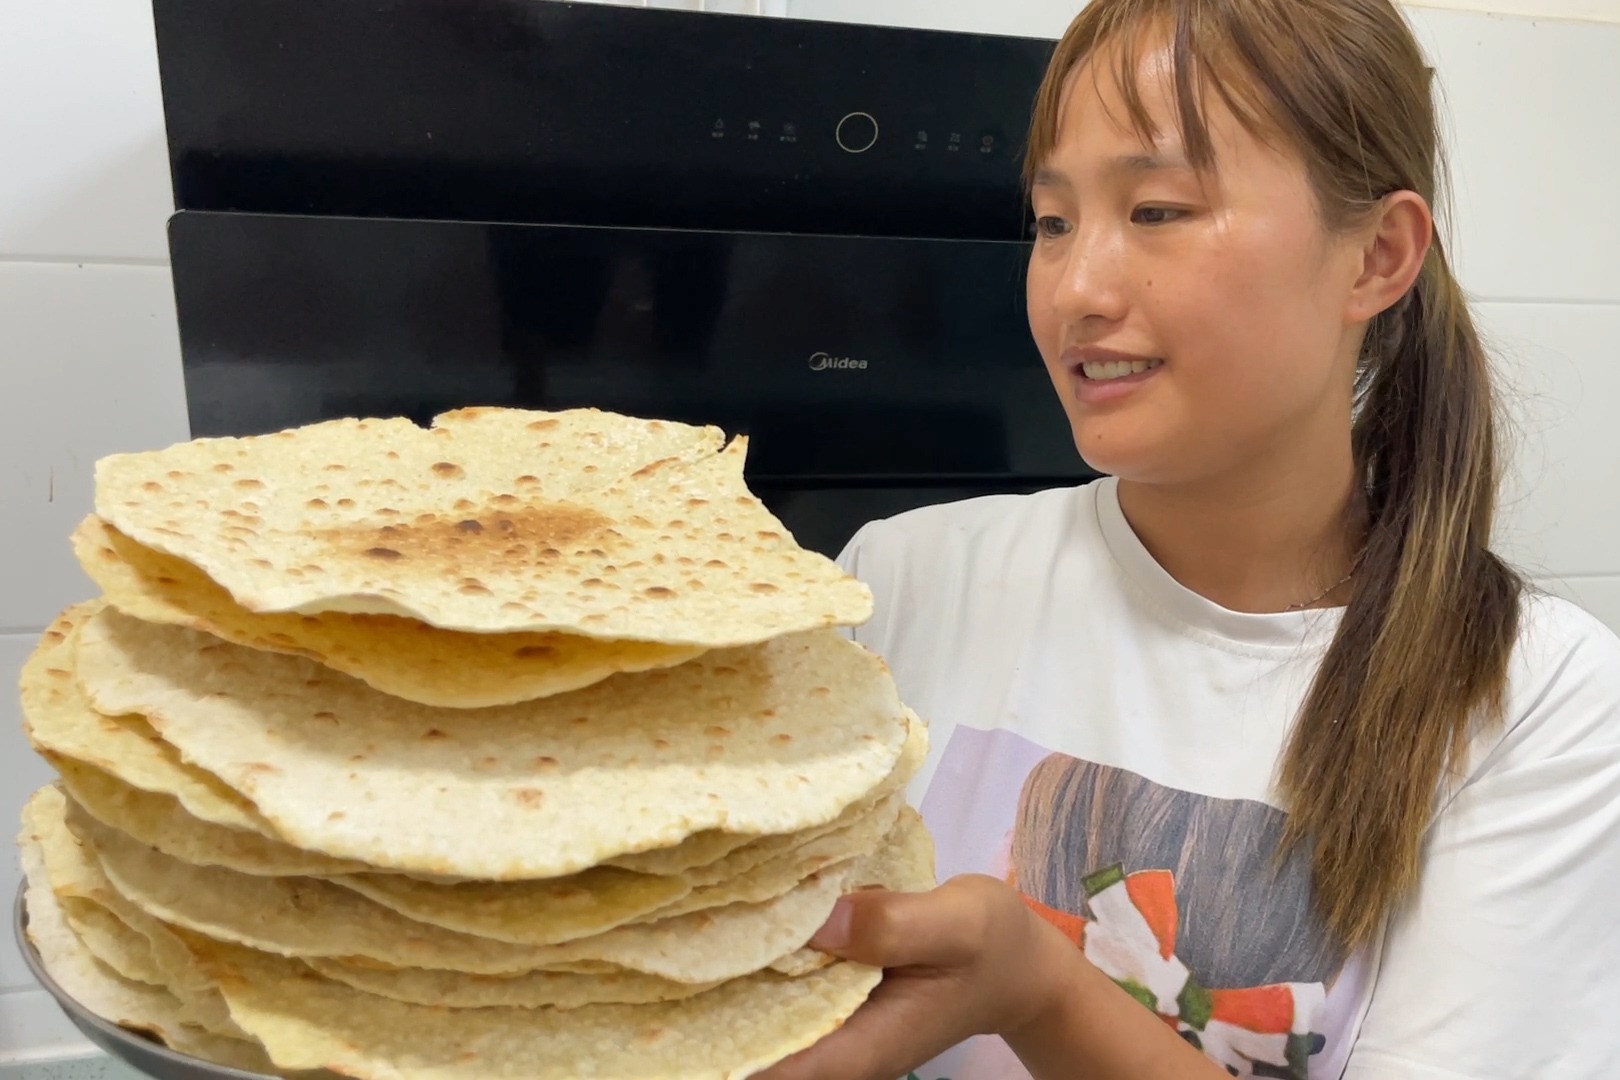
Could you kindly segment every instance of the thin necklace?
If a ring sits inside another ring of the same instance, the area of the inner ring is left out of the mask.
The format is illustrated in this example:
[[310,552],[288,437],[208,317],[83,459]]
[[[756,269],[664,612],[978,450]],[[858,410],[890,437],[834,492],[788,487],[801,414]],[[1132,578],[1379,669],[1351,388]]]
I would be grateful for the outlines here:
[[1312,607],[1351,581],[1357,571],[1361,557],[1360,553],[1352,562],[1350,570],[1345,576],[1311,599],[1289,605],[1286,611],[1293,611],[1304,610]]

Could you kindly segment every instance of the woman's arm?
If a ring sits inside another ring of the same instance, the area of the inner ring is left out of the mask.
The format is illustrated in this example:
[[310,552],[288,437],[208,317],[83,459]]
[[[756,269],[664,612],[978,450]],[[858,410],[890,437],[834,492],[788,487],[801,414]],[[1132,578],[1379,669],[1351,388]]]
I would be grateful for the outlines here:
[[975,1034],[1001,1034],[1038,1080],[1224,1080],[1226,1073],[1100,972],[1061,934],[1034,914],[1009,886],[992,878],[970,875],[954,879],[929,893],[862,892],[845,898],[812,944],[842,958],[886,968],[886,980],[851,1021],[815,1046],[762,1074],[758,1080],[894,1080]]

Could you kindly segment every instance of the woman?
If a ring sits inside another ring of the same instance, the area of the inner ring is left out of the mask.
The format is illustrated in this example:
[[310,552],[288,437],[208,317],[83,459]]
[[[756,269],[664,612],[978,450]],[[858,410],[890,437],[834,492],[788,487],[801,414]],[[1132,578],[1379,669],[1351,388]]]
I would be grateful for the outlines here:
[[1390,0],[1093,0],[1060,43],[1035,108],[1027,169],[1037,229],[1028,278],[1029,321],[1084,458],[1112,478],[1084,488],[930,508],[866,527],[843,562],[875,589],[879,613],[858,637],[889,660],[904,695],[932,725],[934,751],[918,784],[947,884],[926,895],[863,893],[843,900],[815,943],[831,953],[890,969],[880,993],[838,1033],[765,1075],[772,1080],[965,1080],[1254,1076],[1417,1080],[1620,1075],[1620,931],[1607,907],[1620,882],[1620,641],[1572,605],[1532,593],[1488,547],[1498,475],[1487,358],[1431,221],[1439,158],[1430,71]]

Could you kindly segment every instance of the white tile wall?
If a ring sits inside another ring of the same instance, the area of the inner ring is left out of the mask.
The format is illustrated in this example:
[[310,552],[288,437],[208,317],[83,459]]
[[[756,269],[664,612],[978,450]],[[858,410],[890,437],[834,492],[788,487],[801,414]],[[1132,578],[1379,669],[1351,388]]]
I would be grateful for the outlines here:
[[[1056,37],[1084,4],[1078,0],[1018,0],[1002,3],[985,0],[787,0],[787,15],[822,20],[993,33]],[[1404,6],[1563,20],[1620,21],[1620,5],[1614,0],[1400,0]]]
[[1615,410],[1620,401],[1620,304],[1507,304],[1486,302],[1476,306],[1480,324],[1496,360],[1513,423],[1508,435],[1516,440],[1513,475],[1504,496],[1500,541],[1505,553],[1533,575],[1590,577],[1620,571],[1620,454],[1620,431],[1615,422]]
[[1603,575],[1588,577],[1543,578],[1538,584],[1549,591],[1565,597],[1580,605],[1611,627],[1620,630],[1620,576]]
[[1613,0],[1407,0],[1417,6],[1472,11],[1484,11],[1505,15],[1615,22],[1620,20],[1620,4]]
[[[38,631],[58,609],[90,590],[66,551],[65,535],[89,506],[90,465],[104,452],[160,445],[186,435],[164,231],[170,200],[149,5],[118,0],[9,0],[0,8],[0,189],[0,525],[0,677],[8,686]],[[1620,27],[1414,9],[1411,17],[1434,57],[1449,99],[1458,185],[1455,224],[1458,265],[1520,395],[1515,408],[1526,433],[1502,530],[1508,553],[1540,578],[1620,629],[1620,507],[1606,480],[1620,464],[1612,410],[1620,398],[1620,201],[1612,197],[1620,166],[1620,131],[1609,115],[1620,96]],[[1080,6],[1079,0],[622,0],[628,4],[1056,36]],[[29,988],[10,943],[0,944],[0,1062],[85,1047],[40,992]],[[20,737],[14,694],[0,694],[0,830],[12,827],[20,801],[45,774]],[[1615,0],[1426,0],[1435,4],[1524,8],[1555,15],[1620,16]],[[7,900],[17,877],[10,850],[0,840],[0,900]]]
[[113,451],[158,447],[188,437],[171,282],[167,267],[148,266],[10,262],[0,264],[0,400],[8,404],[0,431],[0,519],[9,523],[4,542],[22,557],[0,559],[0,632],[41,628],[67,603],[91,594],[66,544],[66,536],[91,507],[94,460]]
[[1620,129],[1600,103],[1620,102],[1620,26],[1495,17],[1449,11],[1413,9],[1410,18],[1435,63],[1449,117],[1452,154],[1455,262],[1464,284],[1480,297],[1499,300],[1620,301],[1620,199],[1614,198],[1615,177],[1620,175]]
[[171,202],[150,4],[99,0],[10,0],[0,6],[0,100],[7,103],[0,113],[0,257],[167,260],[164,224]]

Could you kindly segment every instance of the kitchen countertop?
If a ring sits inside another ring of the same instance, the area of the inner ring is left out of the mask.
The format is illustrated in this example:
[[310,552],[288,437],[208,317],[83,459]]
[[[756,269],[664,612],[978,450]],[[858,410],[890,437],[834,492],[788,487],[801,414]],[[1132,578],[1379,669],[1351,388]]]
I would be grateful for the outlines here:
[[0,1064],[0,1080],[145,1080],[144,1075],[106,1055],[93,1055],[71,1059],[10,1064]]

